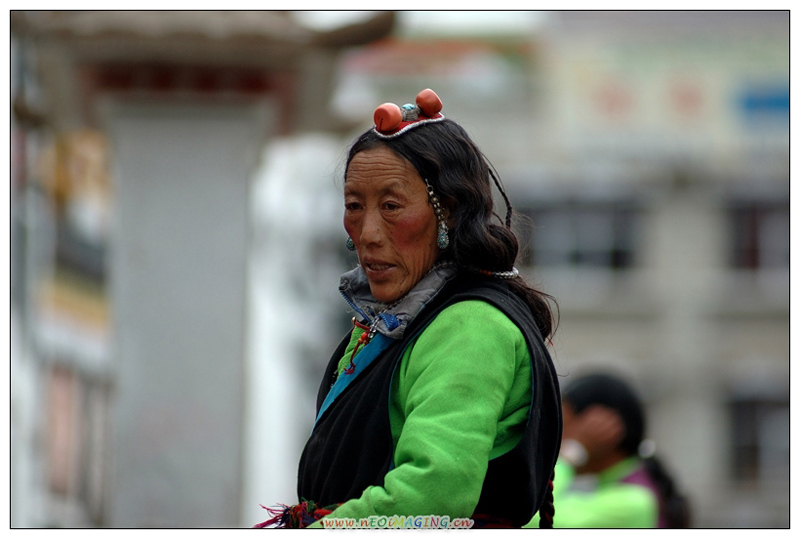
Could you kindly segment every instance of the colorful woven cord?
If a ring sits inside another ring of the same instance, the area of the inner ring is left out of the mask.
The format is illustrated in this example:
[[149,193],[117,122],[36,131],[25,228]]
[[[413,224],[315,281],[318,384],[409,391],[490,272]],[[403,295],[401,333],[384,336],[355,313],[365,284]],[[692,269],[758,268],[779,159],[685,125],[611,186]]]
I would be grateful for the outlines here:
[[261,505],[272,517],[267,520],[252,527],[255,528],[266,528],[270,527],[279,528],[290,528],[294,529],[305,528],[332,512],[338,506],[321,507],[317,506],[313,501],[303,500],[298,504],[290,506],[281,505],[277,508],[269,508]]

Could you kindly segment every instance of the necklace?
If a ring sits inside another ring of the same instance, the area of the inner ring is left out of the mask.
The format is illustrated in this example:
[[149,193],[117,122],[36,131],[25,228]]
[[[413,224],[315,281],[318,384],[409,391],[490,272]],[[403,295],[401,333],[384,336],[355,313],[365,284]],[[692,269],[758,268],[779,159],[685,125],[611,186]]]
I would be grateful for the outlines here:
[[515,278],[519,276],[519,272],[516,267],[512,267],[511,271],[500,271],[492,272],[488,270],[478,269],[472,269],[477,273],[491,277],[503,279],[511,279]]
[[384,314],[398,304],[399,300],[388,306],[375,316],[369,326],[361,323],[353,316],[352,321],[354,326],[364,330],[355,345],[348,364],[343,371],[346,374],[352,374],[355,370],[354,358],[360,347],[369,343],[377,331],[377,324],[381,321]]

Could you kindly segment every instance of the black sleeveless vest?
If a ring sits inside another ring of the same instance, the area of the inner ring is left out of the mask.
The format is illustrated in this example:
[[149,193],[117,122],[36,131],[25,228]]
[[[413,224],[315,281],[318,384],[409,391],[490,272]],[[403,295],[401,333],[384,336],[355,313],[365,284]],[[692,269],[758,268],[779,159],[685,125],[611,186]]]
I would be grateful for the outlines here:
[[[560,393],[555,369],[528,307],[500,281],[472,276],[458,276],[448,283],[411,323],[404,333],[404,337],[391,345],[352,382],[318,420],[301,456],[298,477],[298,495],[300,499],[312,500],[323,507],[360,497],[366,487],[383,485],[384,477],[393,466],[393,445],[389,417],[389,407],[392,375],[406,348],[444,308],[457,302],[472,299],[483,300],[497,307],[519,327],[525,338],[532,361],[533,396],[528,421],[521,440],[512,450],[490,461],[479,501],[474,513],[508,520],[516,528],[528,523],[543,501],[560,446],[562,422]],[[349,341],[346,335],[331,358],[319,389],[316,406],[319,410],[335,379],[337,367]]]

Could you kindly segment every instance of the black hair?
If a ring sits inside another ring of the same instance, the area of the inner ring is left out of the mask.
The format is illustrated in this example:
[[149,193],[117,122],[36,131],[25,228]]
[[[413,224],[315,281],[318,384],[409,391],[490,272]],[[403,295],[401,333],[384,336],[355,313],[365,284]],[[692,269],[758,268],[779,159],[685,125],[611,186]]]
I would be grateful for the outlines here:
[[553,490],[554,492],[553,482],[555,479],[555,470],[553,470],[550,477],[547,490],[545,494],[545,497],[538,511],[539,517],[539,528],[549,529],[553,528],[553,522],[555,514],[554,497]]
[[[346,161],[345,178],[350,161],[357,153],[381,146],[387,147],[413,165],[419,175],[428,182],[444,205],[450,208],[454,225],[450,231],[450,246],[440,254],[440,260],[452,260],[461,269],[497,271],[508,271],[512,269],[519,253],[519,243],[511,227],[512,207],[496,172],[477,146],[459,124],[447,119],[420,126],[392,139],[381,138],[371,129],[361,135],[350,148]],[[551,303],[555,304],[552,297],[530,286],[520,276],[508,281],[511,289],[529,305],[543,338],[548,338],[554,331],[556,323]],[[504,199],[507,209],[504,221],[495,213],[492,192],[492,183],[497,187]]]
[[689,528],[691,523],[691,516],[688,498],[678,490],[674,480],[659,458],[654,455],[642,458],[646,471],[658,486],[661,494],[664,505],[663,509],[667,519],[667,527],[672,528]]
[[[590,406],[598,404],[615,410],[621,416],[627,432],[619,446],[628,456],[639,455],[639,449],[645,435],[646,426],[644,409],[642,402],[631,385],[619,377],[603,373],[594,373],[578,377],[562,389],[562,398],[572,406],[577,415]],[[688,499],[679,492],[671,475],[660,460],[653,454],[641,457],[645,469],[657,486],[663,505],[662,509],[668,528],[687,528],[690,524],[690,513]]]

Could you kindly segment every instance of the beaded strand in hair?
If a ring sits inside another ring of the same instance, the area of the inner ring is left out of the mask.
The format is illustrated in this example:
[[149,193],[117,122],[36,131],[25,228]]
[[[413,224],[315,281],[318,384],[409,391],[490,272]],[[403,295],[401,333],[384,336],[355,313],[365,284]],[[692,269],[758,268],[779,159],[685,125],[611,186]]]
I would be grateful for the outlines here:
[[555,476],[555,470],[552,471],[548,485],[544,500],[539,510],[539,528],[553,528],[553,521],[555,512],[553,490],[553,483]]
[[494,172],[490,168],[489,173],[495,184],[502,196],[505,202],[507,209],[505,221],[506,228],[511,228],[511,218],[513,213],[513,209],[509,199],[507,195],[501,185],[497,177]]

